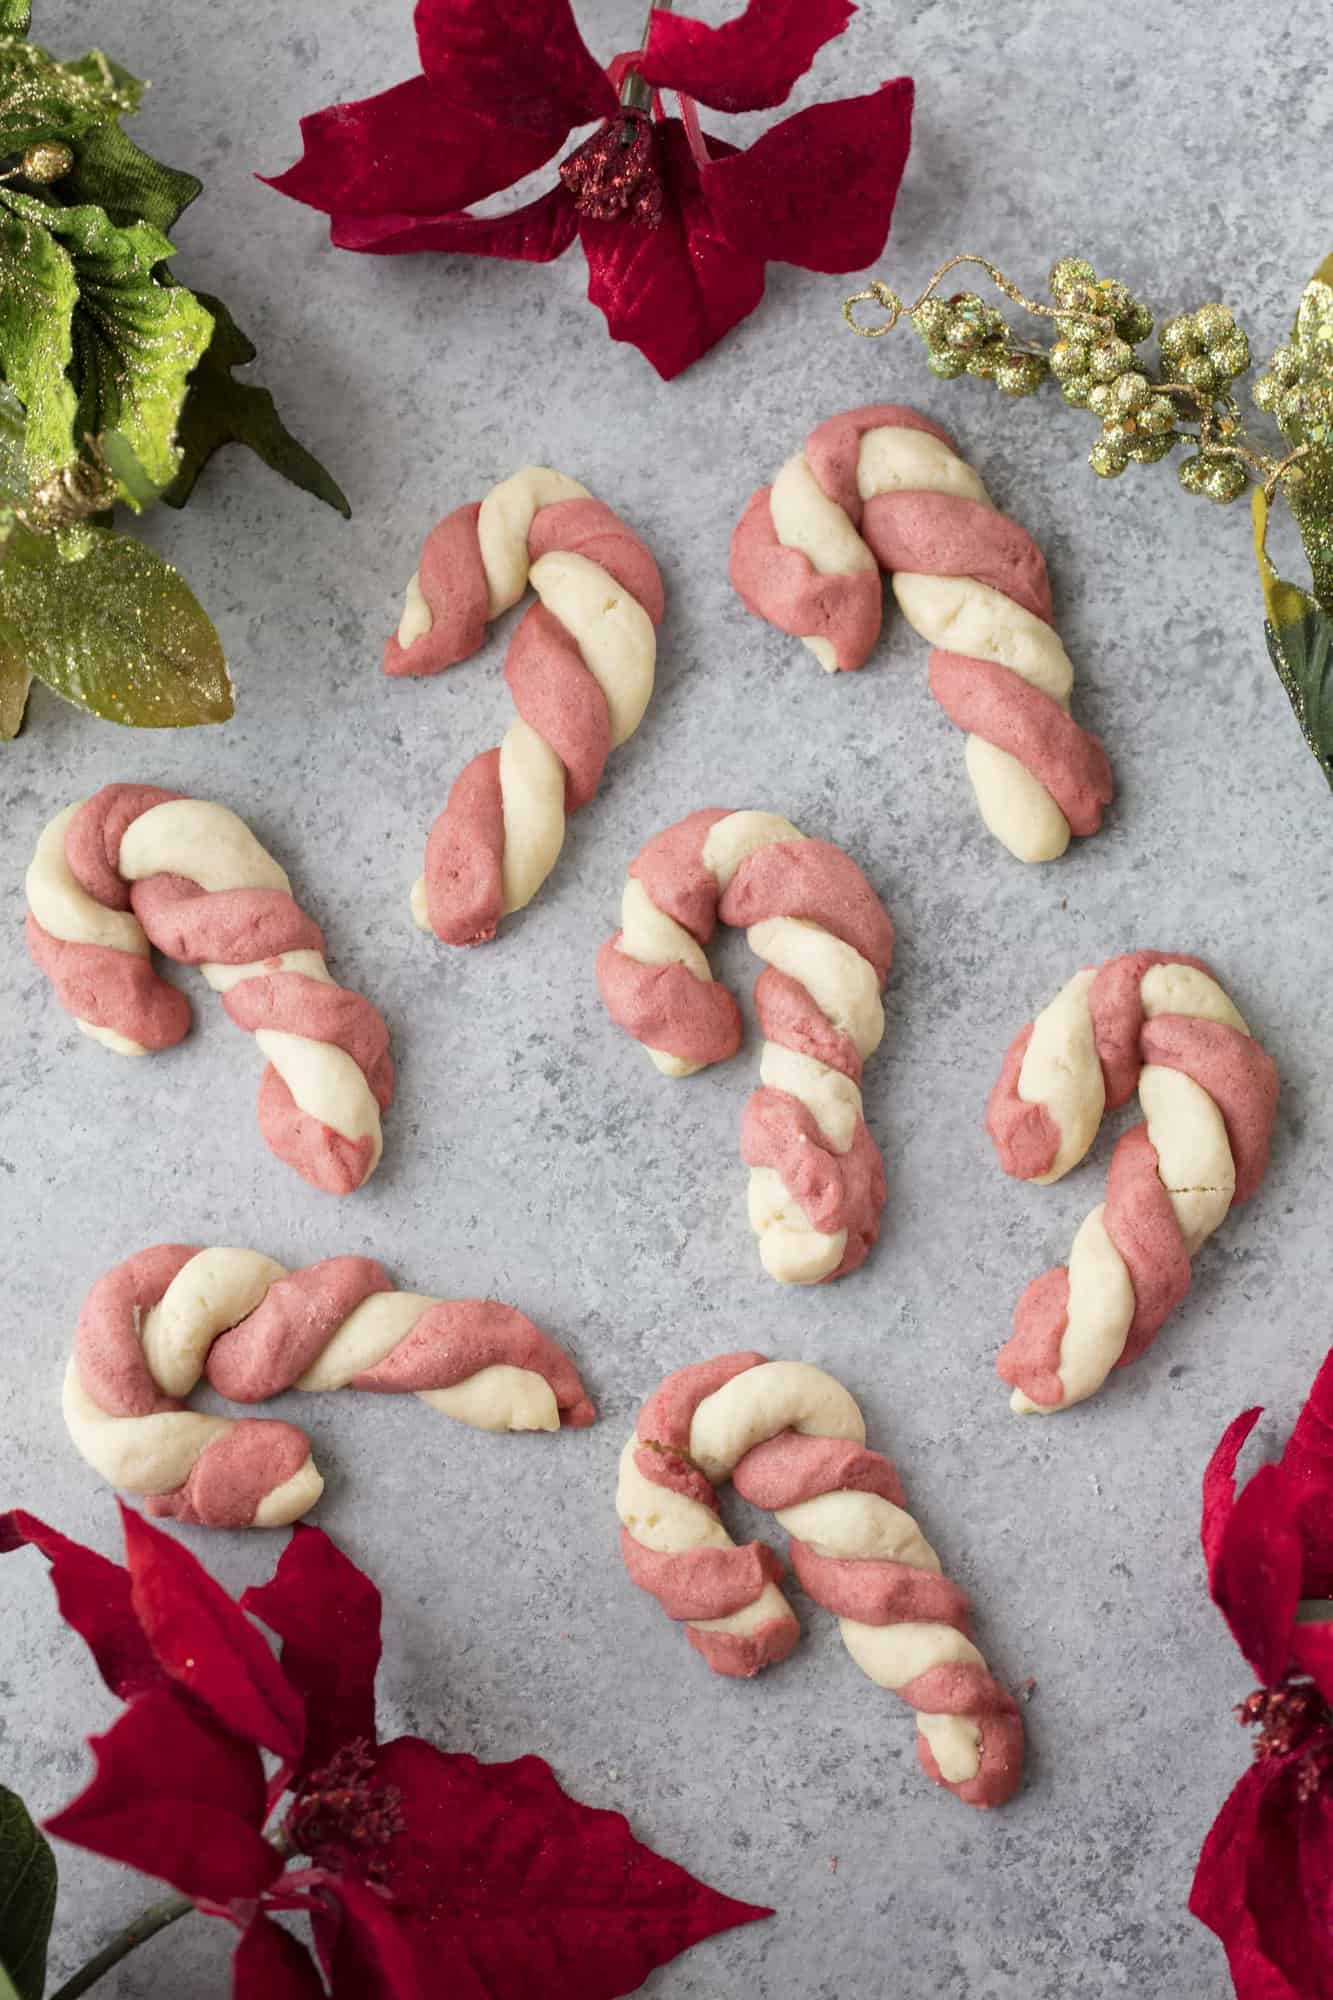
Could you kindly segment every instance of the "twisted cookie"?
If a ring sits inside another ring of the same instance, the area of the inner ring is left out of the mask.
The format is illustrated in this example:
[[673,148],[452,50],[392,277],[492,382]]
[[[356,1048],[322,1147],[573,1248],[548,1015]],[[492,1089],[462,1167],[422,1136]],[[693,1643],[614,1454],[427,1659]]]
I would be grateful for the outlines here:
[[500,918],[529,904],[553,868],[563,842],[566,816],[590,801],[599,786],[607,754],[634,734],[653,692],[656,632],[664,608],[661,582],[652,554],[622,521],[575,480],[547,468],[529,466],[494,488],[482,503],[460,507],[430,532],[407,590],[401,624],[386,646],[383,669],[390,675],[434,674],[471,656],[483,642],[486,624],[519,601],[529,581],[540,599],[521,620],[510,643],[505,674],[518,714],[498,749],[485,751],[463,769],[429,835],[424,873],[411,892],[414,920],[451,944],[476,944],[493,938]]
[[102,1477],[117,1488],[149,1496],[147,1512],[205,1526],[279,1526],[299,1518],[319,1499],[323,1484],[304,1432],[283,1421],[199,1416],[181,1403],[205,1372],[211,1386],[235,1402],[256,1403],[291,1387],[313,1391],[350,1388],[387,1393],[413,1393],[445,1415],[484,1431],[548,1430],[591,1424],[595,1415],[568,1354],[513,1307],[482,1300],[444,1301],[392,1289],[384,1268],[366,1257],[334,1257],[290,1273],[265,1255],[239,1249],[160,1244],[139,1252],[97,1280],[83,1306],[63,1390],[63,1415],[77,1449]]
[[1010,1407],[1018,1414],[1055,1411],[1095,1394],[1111,1371],[1140,1357],[1190,1287],[1191,1258],[1230,1210],[1256,1192],[1266,1169],[1278,1088],[1275,1067],[1204,963],[1187,957],[1140,951],[1079,972],[1011,1045],[989,1102],[986,1123],[1006,1173],[1049,1185],[1085,1157],[1107,1107],[1118,1108],[1137,1088],[1147,1119],[1122,1136],[1112,1156],[1105,1203],[1091,1211],[1075,1237],[1068,1266],[1050,1271],[1027,1286],[1014,1313],[1014,1334],[998,1356],[998,1373],[1014,1389]]
[[744,1500],[771,1510],[789,1534],[792,1566],[806,1594],[838,1616],[844,1642],[855,1663],[878,1685],[895,1692],[918,1712],[918,1759],[929,1777],[972,1806],[1002,1805],[1017,1788],[1023,1764],[1023,1728],[1015,1702],[992,1677],[969,1635],[968,1599],[941,1571],[940,1561],[907,1511],[897,1471],[887,1458],[866,1448],[863,1415],[845,1387],[817,1367],[743,1351],[670,1374],[644,1406],[620,1460],[617,1500],[623,1558],[632,1581],[653,1594],[716,1673],[746,1678],[789,1656],[801,1636],[795,1615],[777,1585],[783,1565],[763,1542],[735,1546],[720,1520],[715,1485],[730,1478]]
[[820,424],[773,482],[753,496],[732,536],[730,580],[750,611],[803,640],[827,671],[859,669],[878,638],[882,615],[881,568],[892,574],[893,592],[910,625],[935,647],[930,663],[930,690],[953,722],[969,733],[965,759],[985,825],[1017,858],[1033,863],[1062,855],[1072,834],[1096,833],[1114,786],[1101,743],[1070,718],[1073,668],[1052,627],[1051,595],[1043,555],[1024,529],[997,511],[946,433],[905,406],[872,404]]
[[333,982],[323,959],[323,933],[294,901],[285,872],[230,809],[149,786],[114,784],[57,815],[40,837],[27,877],[27,948],[82,1031],[117,1053],[138,1056],[176,1044],[189,1030],[189,1003],[151,966],[150,943],[170,959],[198,965],[234,1023],[252,1032],[268,1063],[260,1084],[257,1117],[270,1149],[316,1187],[343,1195],[361,1186],[374,1170],[382,1151],[380,1113],[393,1099],[393,1071],[385,1023],[367,999]]
[[765,1269],[780,1282],[806,1284],[844,1275],[861,1265],[875,1241],[886,1192],[881,1156],[864,1123],[859,1085],[864,1058],[877,1048],[885,1026],[880,996],[892,960],[893,932],[889,916],[857,866],[841,851],[768,812],[704,809],[652,839],[631,865],[622,903],[622,928],[602,948],[597,961],[598,988],[612,1019],[645,1046],[658,1071],[678,1078],[734,1054],[740,1043],[740,1013],[730,991],[714,982],[704,952],[717,920],[746,927],[750,946],[766,963],[754,993],[763,1036],[760,1087],[751,1095],[742,1124],[741,1153],[751,1170],[749,1210]]

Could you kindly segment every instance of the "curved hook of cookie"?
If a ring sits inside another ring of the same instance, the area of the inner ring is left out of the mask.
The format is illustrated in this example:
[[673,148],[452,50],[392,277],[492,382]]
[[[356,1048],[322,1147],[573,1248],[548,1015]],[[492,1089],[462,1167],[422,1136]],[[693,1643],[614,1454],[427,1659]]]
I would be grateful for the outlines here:
[[750,1168],[749,1211],[765,1269],[782,1283],[808,1284],[845,1275],[861,1265],[876,1240],[886,1192],[881,1155],[864,1122],[860,1085],[863,1062],[883,1038],[881,995],[893,956],[893,929],[886,911],[857,866],[836,847],[807,837],[777,814],[709,808],[696,812],[649,842],[631,865],[622,903],[622,928],[603,947],[596,962],[599,992],[613,1020],[643,1045],[660,1073],[681,1078],[735,1053],[740,1041],[740,1014],[732,994],[713,981],[705,950],[718,920],[746,928],[749,944],[766,965],[754,991],[764,1041],[758,1087],[748,1102],[741,1133],[741,1155]]
[[294,901],[286,873],[229,808],[147,786],[114,784],[59,814],[43,831],[26,875],[28,951],[82,1031],[119,1055],[141,1056],[179,1042],[189,1029],[186,997],[156,974],[149,945],[178,962],[198,965],[234,1023],[252,1033],[267,1061],[257,1101],[260,1129],[271,1150],[315,1186],[340,1195],[353,1191],[367,1180],[382,1156],[381,1114],[393,1100],[393,1071],[385,1022],[368,1000],[334,983],[325,963],[323,933]]
[[202,1377],[232,1401],[253,1404],[289,1389],[415,1393],[434,1410],[475,1428],[492,1431],[554,1430],[589,1425],[596,1415],[567,1353],[514,1308],[489,1300],[446,1300],[395,1290],[382,1266],[365,1257],[334,1257],[293,1272],[260,1253],[234,1248],[160,1244],[135,1254],[97,1280],[83,1305],[63,1389],[63,1412],[71,1438],[86,1461],[114,1487],[148,1497],[148,1513],[207,1526],[280,1526],[298,1519],[319,1499],[323,1484],[304,1432],[284,1421],[201,1416],[182,1403]]
[[457,779],[427,842],[425,869],[411,893],[414,920],[449,944],[470,945],[493,939],[500,919],[529,904],[553,869],[563,843],[566,818],[596,795],[608,755],[636,731],[654,689],[656,629],[663,615],[663,590],[655,561],[641,539],[578,482],[550,468],[528,466],[492,490],[483,502],[458,508],[430,532],[407,588],[402,619],[385,647],[384,670],[389,675],[433,675],[473,655],[483,643],[488,623],[518,602],[530,582],[539,600],[520,621],[509,648],[504,674],[518,715],[499,746],[472,759]]
[[1069,1262],[1033,1281],[1017,1303],[1013,1334],[996,1363],[1016,1414],[1051,1413],[1096,1394],[1111,1372],[1144,1354],[1190,1286],[1191,1259],[1233,1206],[1255,1193],[1266,1169],[1278,1090],[1277,1070],[1205,963],[1192,957],[1147,951],[1127,954],[1079,972],[1011,1044],[989,1101],[986,1123],[1006,1173],[1048,1185],[1078,1165],[1094,1141],[1105,1109],[1119,1107],[1138,1089],[1146,1119],[1122,1136],[1112,1156],[1105,1202],[1089,1214],[1075,1237]]
[[799,1624],[779,1585],[783,1566],[766,1544],[735,1545],[721,1522],[715,1487],[729,1478],[747,1502],[771,1510],[790,1535],[791,1565],[808,1596],[838,1616],[845,1647],[865,1675],[917,1710],[919,1760],[930,1779],[974,1807],[1003,1804],[1022,1779],[1023,1727],[1016,1703],[995,1680],[971,1638],[967,1597],[941,1572],[940,1560],[907,1510],[901,1483],[891,1461],[867,1447],[861,1409],[842,1384],[817,1367],[742,1351],[677,1371],[647,1400],[621,1458],[617,1496],[624,1559],[631,1580],[657,1598],[716,1673],[747,1678],[787,1657],[799,1641]]
[[1114,787],[1102,745],[1070,717],[1073,668],[1054,630],[1045,559],[1026,530],[997,510],[945,431],[904,405],[872,405],[846,412],[819,425],[773,481],[753,495],[733,535],[729,565],[732,584],[751,613],[803,640],[826,670],[855,671],[868,657],[882,628],[882,569],[908,622],[931,644],[930,689],[951,720],[968,734],[965,763],[987,828],[1019,859],[1032,863],[1058,858],[1072,836],[1095,833]]

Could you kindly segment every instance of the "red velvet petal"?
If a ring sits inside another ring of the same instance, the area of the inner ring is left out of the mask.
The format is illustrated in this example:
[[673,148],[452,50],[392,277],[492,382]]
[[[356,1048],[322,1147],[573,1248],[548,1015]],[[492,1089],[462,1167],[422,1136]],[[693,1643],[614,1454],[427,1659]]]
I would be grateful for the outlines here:
[[130,1575],[125,1568],[68,1538],[22,1509],[0,1514],[0,1555],[30,1543],[48,1558],[61,1617],[87,1642],[103,1679],[111,1692],[126,1702],[166,1683],[166,1676],[143,1633],[131,1601]]
[[470,1965],[487,2000],[608,2000],[635,1990],[652,1970],[704,1938],[772,1913],[719,1894],[635,1841],[622,1814],[586,1807],[564,1793],[547,1764],[535,1757],[486,1766],[470,1756],[445,1754],[417,1737],[391,1741],[378,1755],[378,1776],[399,1789],[407,1830],[390,1845],[387,1880],[427,1990],[441,1963]]
[[1333,1350],[1322,1363],[1280,1462],[1295,1497],[1304,1547],[1303,1595],[1314,1597],[1333,1596]]
[[1244,1773],[1224,1804],[1204,1842],[1189,1899],[1189,1911],[1217,1935],[1225,1949],[1238,2000],[1303,2000],[1268,1960],[1259,1945],[1254,1917],[1245,1903],[1245,1888],[1250,1859],[1255,1847],[1260,1810],[1265,1795],[1277,1772],[1273,1764],[1254,1764]]
[[1260,1955],[1309,2000],[1326,2000],[1333,1992],[1333,1932],[1330,1886],[1333,1881],[1333,1820],[1327,1795],[1318,1791],[1304,1799],[1299,1796],[1300,1769],[1289,1763],[1261,1795],[1245,1882],[1245,1902],[1254,1921],[1254,1936]]
[[259,1834],[265,1812],[265,1778],[258,1750],[217,1728],[175,1689],[165,1688],[143,1695],[105,1735],[91,1739],[98,1772],[84,1792],[45,1825],[57,1836],[167,1881],[186,1895],[222,1902],[258,1896],[282,1872],[282,1858]]
[[325,2000],[325,1986],[308,1951],[298,1940],[259,1911],[243,1934],[233,1957],[233,2000]]
[[487,2000],[486,1993],[465,1961],[437,1957],[420,1969],[411,1941],[389,1902],[372,1888],[352,1878],[342,1878],[335,1891],[342,1910],[335,1926],[323,1918],[316,1920],[326,1935],[325,1955],[329,1965],[333,2000],[435,2000],[446,1992],[449,2000]]
[[1235,1471],[1240,1452],[1263,1412],[1260,1405],[1242,1413],[1229,1425],[1216,1446],[1203,1475],[1201,1537],[1211,1589],[1216,1600],[1217,1572],[1223,1534],[1235,1503]]
[[702,168],[703,191],[716,229],[738,250],[758,259],[787,262],[827,274],[859,271],[875,261],[883,250],[910,146],[913,83],[904,77],[885,83],[868,95],[814,105],[775,125],[746,150]]
[[304,1708],[299,1694],[287,1679],[262,1635],[183,1544],[120,1504],[134,1608],[146,1636],[165,1672],[210,1712],[222,1726],[248,1742],[260,1744],[289,1761],[299,1756],[304,1738]]
[[305,1699],[306,1743],[301,1767],[313,1770],[328,1762],[342,1746],[357,1739],[375,1742],[375,1678],[380,1656],[381,1595],[374,1583],[317,1527],[297,1526],[269,1584],[247,1589],[240,1600],[242,1609],[260,1619],[282,1638],[282,1672]]
[[613,115],[617,97],[603,70],[582,41],[568,0],[418,0],[414,21],[423,68],[452,105],[504,126],[547,135],[557,144],[574,127]]
[[1296,1607],[1301,1594],[1302,1544],[1280,1468],[1272,1464],[1261,1467],[1238,1496],[1222,1534],[1213,1581],[1213,1595],[1246,1659],[1263,1685],[1275,1686],[1287,1669]]
[[449,104],[426,77],[418,76],[370,98],[334,105],[300,119],[303,157],[266,183],[285,195],[331,214],[373,216],[397,210],[416,216],[461,208],[516,182],[552,156],[565,134],[543,135],[472,117]]
[[336,247],[377,254],[403,254],[423,251],[456,252],[537,262],[553,261],[569,247],[577,232],[577,216],[573,201],[563,184],[559,184],[531,202],[498,216],[482,217],[464,213],[421,215],[389,213],[368,217],[339,214],[332,219],[331,239]]
[[[612,339],[634,343],[664,379],[673,379],[758,305],[764,286],[763,262],[730,243],[714,219],[701,190],[699,174],[679,120],[663,120],[655,129],[658,163],[664,190],[664,214],[656,229],[634,222],[579,219],[579,232],[589,267],[588,299],[604,313]],[[710,138],[709,145],[716,156],[730,155],[734,150]]]
[[822,46],[843,32],[856,9],[846,0],[750,0],[740,15],[715,28],[693,18],[653,9],[646,51],[638,67],[646,81],[663,88],[673,88],[717,110],[733,113],[770,108],[783,102]]

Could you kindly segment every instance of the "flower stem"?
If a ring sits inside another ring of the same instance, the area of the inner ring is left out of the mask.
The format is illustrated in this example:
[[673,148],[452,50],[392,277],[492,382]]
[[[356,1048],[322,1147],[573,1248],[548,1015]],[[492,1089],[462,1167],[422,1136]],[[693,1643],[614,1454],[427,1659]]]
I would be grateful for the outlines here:
[[[652,108],[652,89],[632,66],[625,75],[620,94],[621,104],[627,109],[645,113]],[[654,11],[671,12],[673,0],[650,0],[640,44],[640,51],[646,48],[651,32]],[[634,129],[631,122],[627,127],[627,143],[634,137]]]
[[194,1903],[184,1895],[174,1895],[148,1907],[51,1995],[48,2000],[73,2000],[89,1991],[107,1972],[141,1944],[195,1908]]

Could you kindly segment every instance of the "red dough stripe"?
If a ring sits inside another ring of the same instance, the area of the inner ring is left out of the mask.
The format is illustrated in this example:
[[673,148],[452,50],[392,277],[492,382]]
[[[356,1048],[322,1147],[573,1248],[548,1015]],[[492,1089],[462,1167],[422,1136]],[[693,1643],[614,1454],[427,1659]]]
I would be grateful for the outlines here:
[[767,1357],[756,1351],[737,1351],[682,1368],[668,1375],[640,1409],[636,1431],[641,1442],[687,1454],[693,1417],[699,1403],[739,1375],[763,1363]]
[[537,1373],[551,1386],[564,1424],[583,1428],[594,1420],[595,1412],[568,1354],[520,1312],[495,1300],[462,1299],[438,1302],[427,1309],[383,1361],[353,1377],[350,1386],[359,1390],[396,1393],[452,1388],[487,1367],[505,1365]]
[[1241,1203],[1254,1196],[1267,1170],[1279,1086],[1276,1068],[1266,1051],[1252,1038],[1222,1023],[1175,1015],[1162,1015],[1144,1025],[1140,1043],[1144,1061],[1182,1071],[1200,1085],[1221,1109],[1236,1167],[1235,1202]]
[[1086,837],[1099,829],[1103,809],[1113,796],[1113,781],[1107,755],[1098,739],[1080,727],[1057,702],[1004,665],[934,649],[930,659],[929,684],[931,692],[955,725],[1013,756],[1032,773],[1056,801],[1075,834]]
[[617,932],[599,951],[596,966],[597,988],[611,1018],[635,1039],[678,1059],[703,1065],[730,1058],[740,1046],[741,1014],[733,995],[720,983],[699,981],[683,964],[647,965],[628,957],[620,948],[623,933]]
[[392,1289],[391,1279],[381,1265],[368,1258],[350,1256],[327,1259],[292,1273],[271,1285],[257,1309],[214,1341],[207,1358],[206,1373],[212,1388],[235,1402],[256,1403],[287,1390],[313,1365],[344,1321],[367,1297]]
[[887,1559],[837,1559],[823,1556],[795,1537],[789,1546],[793,1569],[806,1593],[831,1613],[868,1624],[885,1625],[901,1622],[947,1623],[967,1633],[969,1606],[967,1594],[945,1577]]
[[892,963],[895,933],[887,911],[856,863],[839,849],[817,838],[770,844],[745,858],[717,906],[723,923],[743,929],[772,917],[786,917],[813,922],[853,948],[874,967],[882,987]]
[[182,1524],[221,1528],[240,1528],[252,1525],[262,1501],[297,1474],[310,1455],[309,1437],[297,1427],[279,1420],[242,1419],[204,1449],[183,1486],[170,1493],[146,1497],[145,1511],[156,1518],[174,1518]]
[[750,1504],[775,1512],[836,1489],[875,1493],[897,1507],[905,1507],[905,1495],[895,1467],[884,1455],[848,1440],[804,1436],[788,1430],[751,1449],[735,1468],[732,1480],[738,1494]]
[[181,1407],[176,1400],[163,1394],[148,1368],[141,1341],[142,1317],[159,1302],[180,1270],[197,1254],[197,1246],[165,1243],[142,1250],[100,1277],[87,1294],[77,1324],[74,1349],[76,1369],[83,1388],[101,1410],[114,1417],[138,1417]]
[[1009,598],[1047,625],[1053,622],[1051,592],[1044,557],[1032,537],[1016,521],[982,502],[939,492],[911,490],[878,495],[865,503],[860,533],[883,569],[939,576],[965,576]]
[[189,1031],[190,1011],[186,997],[157,974],[149,959],[114,948],[67,941],[49,935],[30,912],[25,919],[25,940],[31,960],[51,982],[59,1005],[70,1014],[99,1028],[125,1035],[152,1052],[179,1044]]
[[672,1620],[711,1619],[729,1616],[755,1601],[768,1583],[780,1582],[784,1570],[780,1561],[767,1545],[757,1542],[726,1548],[702,1548],[679,1554],[655,1552],[636,1540],[627,1528],[621,1531],[622,1556],[632,1582],[655,1597]]

